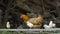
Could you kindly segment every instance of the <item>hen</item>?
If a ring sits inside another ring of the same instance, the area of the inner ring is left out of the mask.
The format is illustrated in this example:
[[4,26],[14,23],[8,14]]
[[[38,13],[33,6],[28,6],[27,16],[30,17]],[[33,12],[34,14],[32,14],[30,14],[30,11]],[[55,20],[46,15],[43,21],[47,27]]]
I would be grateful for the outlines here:
[[34,18],[30,18],[26,15],[22,15],[21,17],[27,25],[28,27],[33,28],[40,28],[42,24],[43,20],[43,18],[40,14],[39,16]]

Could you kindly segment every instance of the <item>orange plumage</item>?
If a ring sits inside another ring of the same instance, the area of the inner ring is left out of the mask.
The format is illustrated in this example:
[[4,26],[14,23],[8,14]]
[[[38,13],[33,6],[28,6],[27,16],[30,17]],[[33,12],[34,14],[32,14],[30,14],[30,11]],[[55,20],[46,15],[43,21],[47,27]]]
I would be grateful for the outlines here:
[[26,15],[22,14],[20,18],[22,18],[24,21],[25,22],[29,20],[29,17]]

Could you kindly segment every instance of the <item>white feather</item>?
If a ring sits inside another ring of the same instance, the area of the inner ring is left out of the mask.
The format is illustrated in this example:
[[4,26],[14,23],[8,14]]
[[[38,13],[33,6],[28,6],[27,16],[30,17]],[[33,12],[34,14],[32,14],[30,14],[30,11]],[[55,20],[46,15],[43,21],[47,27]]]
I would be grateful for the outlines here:
[[33,24],[31,22],[27,22],[27,26],[32,27],[33,27]]

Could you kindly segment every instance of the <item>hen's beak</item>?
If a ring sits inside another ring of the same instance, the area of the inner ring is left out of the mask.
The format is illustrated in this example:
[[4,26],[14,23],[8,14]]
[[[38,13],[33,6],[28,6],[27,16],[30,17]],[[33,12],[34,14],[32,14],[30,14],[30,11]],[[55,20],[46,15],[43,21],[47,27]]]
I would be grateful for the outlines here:
[[25,21],[25,22],[29,20],[29,17],[26,15],[22,15],[19,17]]
[[22,15],[19,17],[23,19],[24,16]]

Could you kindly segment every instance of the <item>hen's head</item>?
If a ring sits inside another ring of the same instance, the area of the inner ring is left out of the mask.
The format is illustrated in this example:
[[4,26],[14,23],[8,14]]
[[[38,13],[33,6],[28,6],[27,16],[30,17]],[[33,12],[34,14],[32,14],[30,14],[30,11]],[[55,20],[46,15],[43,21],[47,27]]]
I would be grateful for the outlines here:
[[23,14],[19,17],[21,18],[25,21],[29,20],[29,17],[26,15]]

